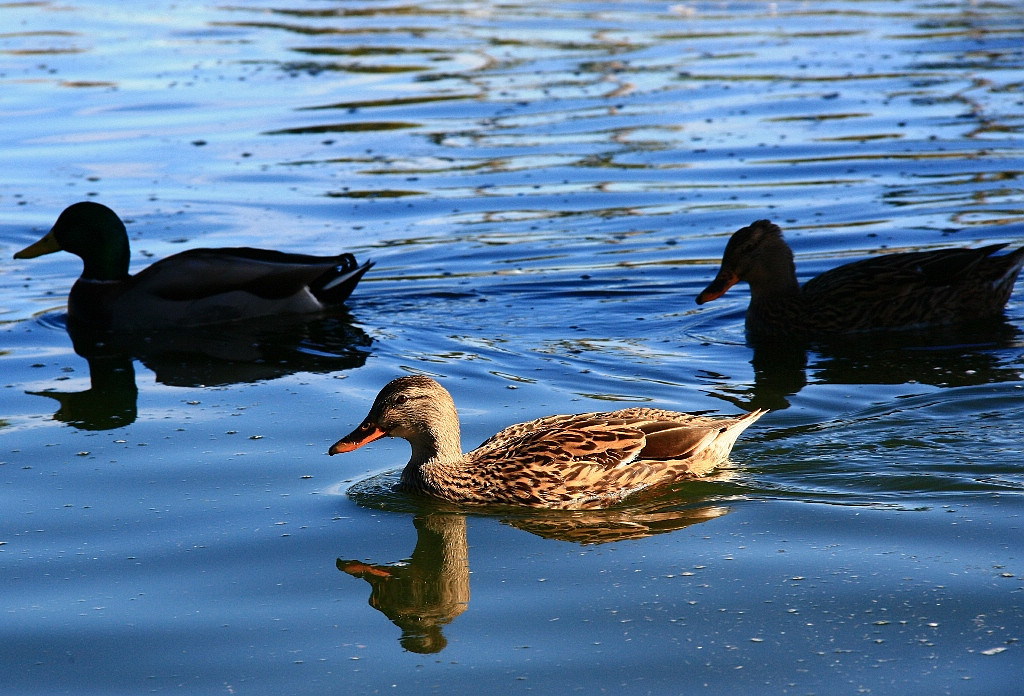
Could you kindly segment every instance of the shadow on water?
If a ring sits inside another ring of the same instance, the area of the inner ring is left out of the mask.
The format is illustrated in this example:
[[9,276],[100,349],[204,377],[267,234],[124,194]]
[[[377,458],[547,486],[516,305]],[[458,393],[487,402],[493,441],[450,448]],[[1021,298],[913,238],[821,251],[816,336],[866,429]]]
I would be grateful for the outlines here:
[[1021,347],[1021,330],[1004,320],[966,326],[846,338],[841,341],[811,343],[754,343],[751,362],[754,372],[754,384],[749,388],[733,394],[727,399],[744,408],[764,408],[779,410],[789,408],[789,398],[795,395],[811,381],[816,383],[858,385],[892,385],[914,383],[943,387],[959,387],[1021,380],[1019,367],[1009,364],[999,355],[1000,351]]
[[[368,604],[385,615],[403,631],[399,641],[404,649],[419,653],[438,653],[448,645],[442,629],[469,608],[470,576],[466,520],[468,516],[496,518],[505,524],[547,539],[587,545],[637,539],[678,530],[727,515],[729,506],[711,503],[713,487],[704,480],[686,483],[686,497],[682,497],[680,484],[665,490],[659,495],[605,510],[553,510],[496,506],[464,506],[396,491],[397,472],[389,472],[358,483],[348,490],[348,496],[363,507],[412,514],[418,540],[410,558],[384,564],[337,558],[338,570],[366,581],[372,587]],[[729,478],[727,470],[711,479]]]
[[85,391],[65,392],[54,389],[26,392],[58,400],[60,406],[54,415],[55,419],[82,430],[106,430],[128,425],[136,420],[138,388],[135,379],[134,361],[138,360],[155,374],[156,382],[175,387],[207,387],[268,381],[299,372],[328,373],[361,367],[372,351],[373,339],[354,323],[350,314],[345,312],[313,318],[303,317],[244,322],[139,335],[102,332],[77,326],[63,315],[56,318],[44,317],[43,322],[66,328],[76,353],[88,361],[91,387]]

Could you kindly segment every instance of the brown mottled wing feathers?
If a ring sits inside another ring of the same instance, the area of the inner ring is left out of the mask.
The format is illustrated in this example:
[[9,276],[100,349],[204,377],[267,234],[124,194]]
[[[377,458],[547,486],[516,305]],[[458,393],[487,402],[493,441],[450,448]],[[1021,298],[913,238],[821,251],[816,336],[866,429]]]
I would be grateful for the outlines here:
[[611,469],[643,459],[658,460],[684,460],[711,442],[720,431],[721,424],[714,419],[648,408],[634,408],[615,412],[554,416],[510,426],[485,441],[474,453],[478,457],[501,459],[527,458],[538,467],[556,467],[581,462],[604,469]]
[[531,426],[526,428],[518,427],[508,428],[490,439],[475,452],[502,459],[512,459],[527,458],[538,469],[549,467],[556,469],[574,462],[586,462],[605,468],[611,468],[632,461],[641,450],[644,443],[644,434],[639,430],[615,423],[610,423],[584,417],[576,422],[572,416],[552,418],[553,423],[543,419],[520,425]]

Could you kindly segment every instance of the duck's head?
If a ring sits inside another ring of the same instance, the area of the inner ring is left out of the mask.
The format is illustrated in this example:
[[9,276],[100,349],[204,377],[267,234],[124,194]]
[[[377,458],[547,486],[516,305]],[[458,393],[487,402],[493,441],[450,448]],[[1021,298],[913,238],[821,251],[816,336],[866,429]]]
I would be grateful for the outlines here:
[[452,397],[444,387],[429,377],[412,375],[400,377],[389,382],[378,394],[369,412],[362,422],[354,431],[331,446],[327,454],[332,455],[351,451],[384,436],[404,438],[411,443],[415,458],[420,451],[429,457],[438,453],[439,449],[454,444],[457,448],[459,441],[458,417]]
[[732,235],[724,251],[720,269],[715,278],[696,298],[698,305],[720,298],[728,289],[741,280],[749,282],[753,293],[764,287],[782,286],[788,289],[797,287],[794,262],[792,252],[782,235],[781,229],[769,220],[759,220],[746,227],[740,229]]
[[83,259],[84,265],[82,277],[95,280],[120,280],[128,275],[130,253],[126,229],[123,223],[111,209],[99,203],[86,201],[73,204],[63,211],[47,235],[14,255],[15,259],[28,259],[62,250],[75,254]]

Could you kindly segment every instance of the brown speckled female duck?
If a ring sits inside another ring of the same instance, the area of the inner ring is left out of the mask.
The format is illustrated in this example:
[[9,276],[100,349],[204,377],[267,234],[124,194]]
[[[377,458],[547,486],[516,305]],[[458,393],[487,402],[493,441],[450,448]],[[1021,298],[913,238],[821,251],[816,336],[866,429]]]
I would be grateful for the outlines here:
[[651,408],[631,408],[618,411],[544,417],[504,429],[467,454],[462,453],[458,415],[450,394],[437,382],[425,376],[403,376],[392,381],[381,390],[361,425],[330,448],[329,455],[351,451],[384,436],[405,438],[412,446],[412,455],[401,476],[401,487],[457,502],[511,504],[564,509],[603,508],[648,488],[706,474],[726,458],[739,435],[766,411],[757,410],[738,417],[705,417]]
[[746,319],[746,329],[753,338],[822,337],[868,331],[914,329],[994,317],[1001,313],[1024,262],[1024,248],[999,256],[992,255],[1006,244],[997,244],[975,249],[947,249],[882,255],[834,268],[806,282],[801,288],[797,282],[793,255],[779,227],[764,219],[734,232],[726,247],[719,272],[711,284],[697,296],[698,305],[716,299],[741,279],[750,284],[751,297]]

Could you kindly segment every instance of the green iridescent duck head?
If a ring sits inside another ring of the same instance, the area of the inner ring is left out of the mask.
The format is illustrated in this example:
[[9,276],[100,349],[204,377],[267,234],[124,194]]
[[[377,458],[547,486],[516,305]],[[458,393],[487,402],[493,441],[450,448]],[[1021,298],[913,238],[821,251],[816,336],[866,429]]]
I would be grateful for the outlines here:
[[15,259],[28,259],[63,250],[81,257],[84,263],[83,278],[94,280],[122,280],[128,276],[130,253],[127,232],[123,223],[111,209],[99,203],[86,201],[73,204],[63,211],[49,232],[38,241],[15,254]]

